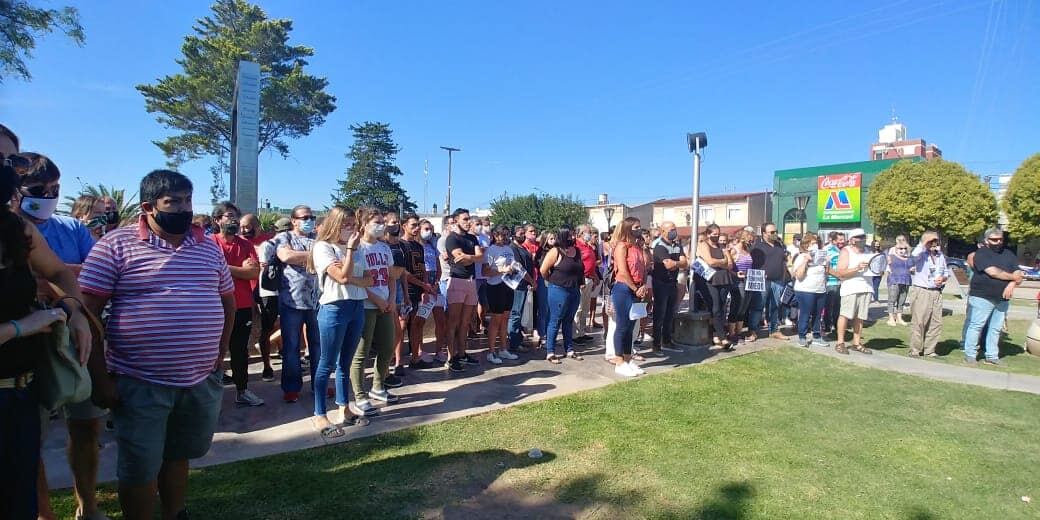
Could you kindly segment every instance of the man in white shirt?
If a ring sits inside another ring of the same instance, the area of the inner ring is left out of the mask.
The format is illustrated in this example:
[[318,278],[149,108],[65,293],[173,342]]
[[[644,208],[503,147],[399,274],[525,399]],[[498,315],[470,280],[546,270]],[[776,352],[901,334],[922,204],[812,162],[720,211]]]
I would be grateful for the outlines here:
[[[867,319],[870,300],[873,291],[871,277],[867,268],[871,254],[865,252],[866,233],[860,227],[849,232],[847,245],[841,250],[834,275],[841,280],[840,293],[841,300],[839,317],[837,324],[837,343],[834,348],[838,353],[849,354],[849,348],[865,354],[871,354],[872,350],[862,345],[861,336],[863,321]],[[848,348],[845,344],[845,334],[849,321],[853,324],[853,344]]]

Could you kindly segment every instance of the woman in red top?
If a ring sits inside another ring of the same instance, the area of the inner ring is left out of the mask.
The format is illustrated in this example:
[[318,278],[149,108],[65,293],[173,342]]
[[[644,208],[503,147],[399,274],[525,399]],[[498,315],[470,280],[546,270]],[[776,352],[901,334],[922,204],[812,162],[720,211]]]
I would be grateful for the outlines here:
[[641,227],[639,219],[629,216],[616,228],[612,241],[614,245],[613,256],[615,271],[615,282],[611,291],[611,295],[617,326],[614,335],[616,374],[628,377],[633,377],[643,372],[632,361],[632,350],[633,330],[637,320],[630,319],[630,312],[634,304],[647,298],[650,289],[646,285],[646,267],[644,255],[636,243]]

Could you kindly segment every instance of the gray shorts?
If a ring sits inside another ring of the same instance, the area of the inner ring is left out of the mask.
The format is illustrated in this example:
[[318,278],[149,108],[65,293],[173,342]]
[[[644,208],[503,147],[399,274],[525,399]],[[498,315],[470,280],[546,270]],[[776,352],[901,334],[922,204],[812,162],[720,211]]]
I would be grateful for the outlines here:
[[84,401],[64,406],[63,411],[65,418],[71,420],[89,420],[98,419],[107,415],[108,410],[98,407],[88,398]]
[[182,460],[199,458],[208,452],[217,423],[223,394],[222,371],[216,371],[193,387],[183,388],[158,385],[128,376],[116,376],[116,382],[120,403],[112,411],[118,448],[117,475],[121,484],[140,485],[156,480],[164,460]]
[[868,320],[868,310],[872,293],[857,293],[859,294],[846,295],[840,297],[840,315],[848,319],[853,319]]

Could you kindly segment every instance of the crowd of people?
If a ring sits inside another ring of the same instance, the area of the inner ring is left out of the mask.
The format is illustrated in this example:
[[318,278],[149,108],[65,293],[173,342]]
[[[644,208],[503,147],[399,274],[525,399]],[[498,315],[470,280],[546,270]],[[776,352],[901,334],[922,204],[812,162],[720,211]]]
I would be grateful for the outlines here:
[[[728,350],[760,338],[789,339],[780,329],[792,326],[799,346],[830,346],[824,336],[832,334],[837,352],[871,353],[862,340],[862,327],[882,277],[868,269],[880,246],[868,248],[863,230],[830,233],[825,240],[809,232],[785,246],[772,222],[728,236],[711,223],[692,246],[670,221],[648,229],[633,216],[605,231],[586,224],[539,231],[535,225],[507,226],[458,208],[437,225],[416,215],[337,206],[321,215],[301,204],[269,229],[230,202],[218,203],[209,215],[195,215],[191,181],[177,171],[153,170],[140,180],[140,215],[122,215],[111,197],[81,196],[66,216],[57,214],[62,172],[46,155],[20,151],[17,135],[0,125],[0,279],[7,297],[0,308],[0,463],[9,468],[0,479],[0,509],[13,518],[52,518],[40,449],[54,410],[42,410],[33,383],[52,329],[65,324],[91,377],[92,398],[62,407],[69,434],[68,453],[79,519],[102,519],[95,496],[100,432],[107,417],[118,447],[119,500],[126,519],[151,518],[158,504],[165,519],[184,519],[188,461],[207,453],[216,428],[225,386],[235,386],[235,405],[253,408],[267,403],[250,389],[250,349],[259,346],[262,383],[276,382],[274,359],[279,357],[282,402],[298,403],[306,388],[313,402],[313,427],[326,439],[342,437],[348,428],[363,426],[399,399],[394,390],[407,384],[413,371],[443,369],[458,374],[477,364],[500,365],[536,356],[551,364],[583,362],[595,330],[603,330],[605,359],[619,377],[639,377],[646,357],[680,349],[672,337],[677,312],[689,293],[692,308],[710,313],[713,344]],[[926,232],[912,250],[904,236],[888,251],[889,324],[903,324],[903,303],[909,299],[911,355],[934,356],[942,320],[942,289],[950,274],[936,234]],[[1002,246],[1003,235],[992,229],[973,261],[970,308],[965,330],[965,354],[974,362],[975,347],[985,328],[985,362],[997,363],[996,343],[1010,293],[1023,278]],[[433,321],[431,342],[425,339],[428,321]],[[92,317],[100,317],[104,326],[91,328]],[[647,334],[653,339],[648,349],[640,348]],[[330,398],[340,413],[330,415]]]

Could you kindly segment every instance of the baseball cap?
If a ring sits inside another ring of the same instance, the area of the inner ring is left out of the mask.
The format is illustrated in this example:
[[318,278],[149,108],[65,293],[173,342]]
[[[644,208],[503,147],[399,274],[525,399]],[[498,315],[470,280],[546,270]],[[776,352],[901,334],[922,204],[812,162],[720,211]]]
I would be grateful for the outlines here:
[[855,228],[850,231],[847,236],[850,238],[862,236],[866,236],[864,229],[860,228]]
[[281,232],[289,230],[291,227],[291,220],[287,217],[282,217],[277,220],[274,224],[275,231]]

